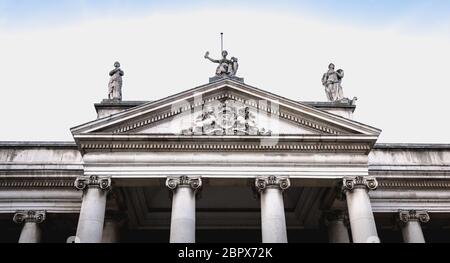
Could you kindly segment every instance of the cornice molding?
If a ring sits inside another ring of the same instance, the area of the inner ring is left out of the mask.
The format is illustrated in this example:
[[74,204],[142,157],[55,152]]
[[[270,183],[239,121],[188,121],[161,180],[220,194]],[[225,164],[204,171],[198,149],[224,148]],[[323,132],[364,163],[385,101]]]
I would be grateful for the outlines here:
[[146,114],[150,114],[158,110],[167,110],[171,105],[188,100],[192,101],[195,96],[211,96],[214,92],[219,93],[225,91],[239,94],[243,93],[256,100],[265,100],[269,102],[274,102],[289,111],[298,112],[302,115],[304,114],[313,121],[317,120],[322,121],[334,128],[341,129],[355,133],[368,134],[376,136],[380,134],[381,130],[352,120],[317,109],[312,106],[285,98],[243,83],[239,83],[232,80],[225,80],[217,82],[206,84],[159,100],[143,104],[134,108],[103,118],[70,128],[73,135],[78,134],[94,132],[107,129],[114,129],[113,126],[121,125],[127,125],[123,123],[134,119],[141,118]]

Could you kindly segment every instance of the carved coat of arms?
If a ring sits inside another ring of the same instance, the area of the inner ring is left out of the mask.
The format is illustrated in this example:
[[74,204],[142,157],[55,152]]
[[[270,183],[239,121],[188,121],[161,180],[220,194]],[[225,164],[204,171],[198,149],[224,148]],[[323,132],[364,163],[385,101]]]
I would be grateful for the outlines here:
[[203,112],[196,116],[191,128],[183,130],[182,133],[186,135],[196,134],[211,135],[270,135],[271,131],[257,126],[255,114],[251,111],[249,107],[235,102],[234,100],[226,100],[226,101],[204,106]]

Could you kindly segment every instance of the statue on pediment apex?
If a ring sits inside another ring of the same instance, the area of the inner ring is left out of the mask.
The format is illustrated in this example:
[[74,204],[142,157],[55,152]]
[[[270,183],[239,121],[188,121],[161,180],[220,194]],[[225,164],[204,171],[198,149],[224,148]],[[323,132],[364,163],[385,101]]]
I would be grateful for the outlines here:
[[237,72],[238,66],[238,60],[235,56],[230,59],[227,58],[228,53],[226,50],[222,50],[222,58],[220,59],[212,59],[209,55],[209,51],[206,52],[204,57],[214,63],[218,63],[219,64],[217,68],[216,69],[216,76],[235,76]]

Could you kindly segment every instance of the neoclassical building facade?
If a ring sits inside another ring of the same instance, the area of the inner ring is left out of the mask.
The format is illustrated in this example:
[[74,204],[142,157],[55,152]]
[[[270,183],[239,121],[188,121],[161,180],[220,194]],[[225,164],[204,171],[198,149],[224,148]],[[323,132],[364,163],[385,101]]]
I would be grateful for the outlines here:
[[341,100],[334,102],[299,102],[253,87],[234,77],[214,78],[208,83],[156,101],[123,101],[112,96],[95,105],[99,118],[70,129],[74,140],[70,142],[0,142],[0,242],[174,242],[178,243],[209,242],[331,242],[335,243],[396,242],[450,242],[450,145],[424,144],[380,144],[376,142],[382,130],[353,120],[354,100]]

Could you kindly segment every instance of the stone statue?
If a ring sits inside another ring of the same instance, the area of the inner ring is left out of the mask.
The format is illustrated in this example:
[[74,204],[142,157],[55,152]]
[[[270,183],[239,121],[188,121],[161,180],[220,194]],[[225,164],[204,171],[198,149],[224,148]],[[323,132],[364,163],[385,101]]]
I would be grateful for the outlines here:
[[238,68],[238,59],[235,57],[231,57],[232,67],[231,66],[232,71],[231,69],[230,74],[232,76],[236,76],[236,75]]
[[328,67],[328,71],[323,75],[322,80],[322,84],[324,85],[326,94],[329,101],[340,101],[344,99],[343,94],[341,83],[342,79],[344,76],[344,71],[341,69],[336,70],[338,71],[333,70],[335,69],[335,65],[331,62]]
[[207,51],[204,57],[212,62],[217,63],[219,64],[217,68],[216,69],[216,76],[235,76],[238,68],[238,62],[237,58],[233,57],[229,60],[230,59],[227,59],[228,52],[224,50],[223,52],[222,50],[222,59],[218,59],[218,60],[210,58],[209,55],[209,51]]
[[112,70],[108,73],[111,77],[109,81],[108,88],[108,99],[113,100],[121,100],[122,98],[122,94],[121,90],[122,86],[122,77],[124,73],[120,68],[120,63],[115,61],[114,65],[115,69]]

